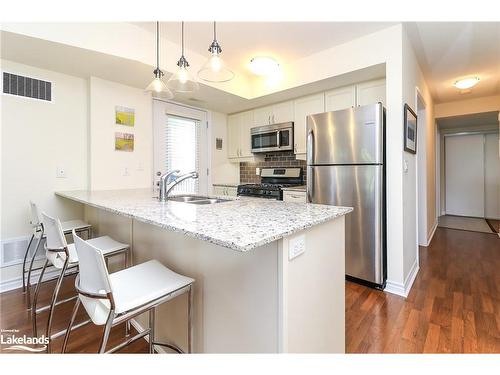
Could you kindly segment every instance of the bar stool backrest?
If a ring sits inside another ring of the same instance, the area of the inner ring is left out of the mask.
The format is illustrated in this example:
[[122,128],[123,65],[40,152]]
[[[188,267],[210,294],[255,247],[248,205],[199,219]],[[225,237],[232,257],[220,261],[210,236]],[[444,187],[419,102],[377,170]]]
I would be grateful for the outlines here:
[[112,291],[109,275],[103,255],[100,250],[78,236],[73,229],[74,242],[79,261],[79,279],[77,287],[80,299],[92,321],[97,325],[101,325],[105,324],[111,308],[110,299],[109,295]]
[[30,201],[31,220],[30,222],[32,226],[36,228],[40,227],[41,223],[42,223],[37,205],[32,201]]
[[42,212],[42,218],[44,225],[44,229],[46,237],[46,241],[45,245],[46,251],[46,256],[53,265],[57,268],[62,269],[64,265],[66,258],[66,254],[63,250],[68,247],[59,219],[57,219],[47,215],[45,212]]

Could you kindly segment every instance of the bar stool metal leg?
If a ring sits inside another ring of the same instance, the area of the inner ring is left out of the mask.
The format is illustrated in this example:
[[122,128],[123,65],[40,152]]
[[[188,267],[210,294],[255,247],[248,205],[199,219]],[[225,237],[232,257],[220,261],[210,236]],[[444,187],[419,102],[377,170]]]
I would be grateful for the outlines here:
[[80,298],[77,298],[72,314],[71,319],[68,326],[63,343],[61,354],[66,352],[67,345],[72,328],[76,319],[77,314],[80,304]]
[[37,338],[37,331],[36,310],[37,300],[41,284],[42,279],[46,269],[49,263],[49,260],[47,259],[44,264],[40,273],[38,282],[37,283],[33,300],[31,313],[32,317],[32,322],[33,336]]
[[193,318],[193,287],[192,284],[189,288],[188,297],[188,353],[193,353]]
[[103,334],[99,350],[99,354],[105,353],[105,349],[109,338],[110,331],[112,327],[114,312],[115,311],[111,310],[106,323]]
[[23,292],[27,291],[26,290],[26,277],[25,279],[26,273],[26,261],[28,256],[29,250],[33,241],[35,234],[33,233],[31,237],[27,246],[25,254],[23,260],[23,266],[22,270],[23,274],[22,275],[22,284]]
[[49,312],[46,332],[46,336],[48,339],[47,352],[50,353],[51,335],[51,329],[54,310],[57,300],[58,294],[64,278],[69,261],[69,256],[67,256],[58,278],[56,284],[52,297],[51,303],[49,308]]
[[[31,295],[31,276],[35,259],[38,252],[39,247],[42,241],[43,235],[43,229],[41,233],[40,232],[40,237],[38,238],[36,247],[30,261],[27,278],[27,285],[26,289],[28,304],[28,308],[29,310],[32,306]],[[40,279],[39,283],[42,280]]]
[[149,335],[149,352],[150,354],[154,353],[155,330],[155,315],[156,309],[154,306],[149,312],[149,330],[150,328]]

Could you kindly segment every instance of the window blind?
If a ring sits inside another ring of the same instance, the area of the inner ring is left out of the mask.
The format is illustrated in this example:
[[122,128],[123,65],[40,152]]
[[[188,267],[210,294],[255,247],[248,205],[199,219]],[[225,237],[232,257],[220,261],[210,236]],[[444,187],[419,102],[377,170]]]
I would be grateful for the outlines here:
[[[165,170],[169,171],[176,169],[180,170],[182,174],[196,171],[199,173],[200,125],[200,121],[192,119],[175,116],[167,114],[167,122],[164,128],[165,146],[165,158],[166,166]],[[171,193],[198,193],[199,186],[198,179],[187,179],[176,186]]]

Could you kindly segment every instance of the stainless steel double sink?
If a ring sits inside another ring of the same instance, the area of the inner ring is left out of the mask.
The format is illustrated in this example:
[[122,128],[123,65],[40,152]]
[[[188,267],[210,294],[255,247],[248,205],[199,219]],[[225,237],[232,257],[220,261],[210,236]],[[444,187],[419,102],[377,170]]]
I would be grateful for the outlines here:
[[229,201],[231,201],[227,199],[213,198],[207,196],[187,195],[176,195],[178,196],[173,196],[168,198],[169,201],[184,202],[182,203],[196,204],[200,205],[220,203]]

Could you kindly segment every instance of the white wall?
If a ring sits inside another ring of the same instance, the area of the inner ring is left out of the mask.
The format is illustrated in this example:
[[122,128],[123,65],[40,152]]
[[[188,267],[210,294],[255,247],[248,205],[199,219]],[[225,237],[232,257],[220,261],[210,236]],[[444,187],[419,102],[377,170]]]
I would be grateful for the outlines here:
[[[209,135],[210,139],[209,143],[212,167],[211,174],[211,183],[239,183],[240,178],[239,173],[239,163],[230,163],[227,156],[228,150],[227,123],[227,115],[222,113],[214,112],[209,112]],[[222,150],[216,150],[216,138],[221,138],[223,143]],[[211,188],[209,185],[209,192]]]
[[[152,102],[151,95],[142,90],[97,78],[91,76],[90,81],[90,186],[91,190],[142,188],[152,186],[153,135],[152,120]],[[115,125],[115,109],[117,105],[135,109],[135,127]],[[114,132],[134,133],[134,140],[135,144],[133,152],[115,151],[114,146]]]
[[470,99],[466,99],[459,101],[457,101],[435,104],[435,118],[455,116],[477,113],[495,111],[500,111],[500,95],[492,96]]
[[[32,229],[29,223],[29,199],[37,202],[41,209],[52,215],[59,216],[62,220],[81,217],[83,212],[81,206],[56,197],[53,191],[62,190],[87,189],[87,80],[2,60],[2,70],[16,74],[25,75],[53,82],[53,103],[6,95],[1,95],[2,107],[2,175],[2,222],[1,233],[2,239],[28,235]],[[67,178],[56,178],[56,170],[57,166],[64,166]]]
[[485,218],[500,219],[500,169],[499,146],[499,133],[494,134],[489,134],[485,135]]

